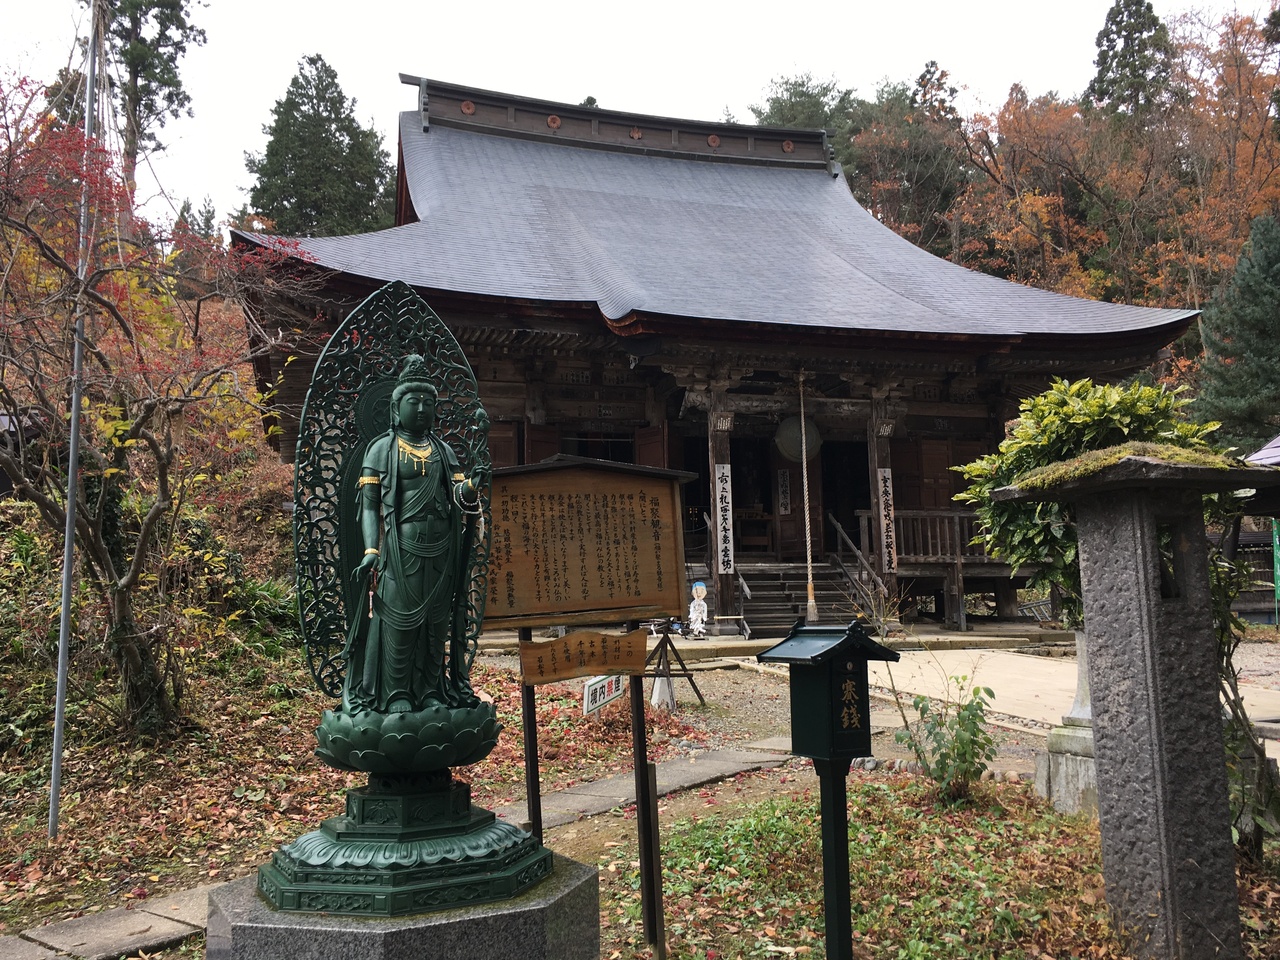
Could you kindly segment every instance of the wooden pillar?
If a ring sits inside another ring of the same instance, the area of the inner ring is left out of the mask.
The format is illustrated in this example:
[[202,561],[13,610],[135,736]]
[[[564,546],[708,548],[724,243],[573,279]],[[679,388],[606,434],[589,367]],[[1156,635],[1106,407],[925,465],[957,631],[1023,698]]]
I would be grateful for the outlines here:
[[[729,510],[727,521],[720,504],[721,483],[717,476],[717,466],[722,473],[730,467],[730,437],[732,429],[732,415],[724,410],[724,392],[713,385],[710,390],[710,404],[708,412],[709,470],[711,488],[712,545],[710,574],[715,582],[715,603],[714,616],[719,617],[733,617],[737,612],[733,602],[735,573],[721,571],[723,549],[726,543],[732,551],[732,512]],[[713,631],[718,634],[720,625],[733,624],[736,633],[736,620],[713,620]]]
[[1011,580],[1002,579],[996,581],[994,590],[996,605],[996,616],[1003,619],[1013,619],[1019,617],[1019,607],[1017,591]]

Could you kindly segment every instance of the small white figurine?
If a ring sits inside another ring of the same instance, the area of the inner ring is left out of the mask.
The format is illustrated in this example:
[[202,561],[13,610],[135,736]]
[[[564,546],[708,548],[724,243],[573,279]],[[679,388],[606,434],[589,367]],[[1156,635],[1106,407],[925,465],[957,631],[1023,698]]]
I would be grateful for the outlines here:
[[707,589],[704,582],[697,581],[692,584],[691,592],[693,598],[690,602],[687,621],[687,632],[694,638],[705,638],[705,632],[708,609],[706,601]]

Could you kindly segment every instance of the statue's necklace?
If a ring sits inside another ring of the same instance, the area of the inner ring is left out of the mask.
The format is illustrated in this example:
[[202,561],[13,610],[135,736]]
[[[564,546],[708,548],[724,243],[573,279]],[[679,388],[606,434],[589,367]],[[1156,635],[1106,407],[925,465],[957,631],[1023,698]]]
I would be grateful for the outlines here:
[[397,445],[401,459],[416,465],[417,471],[421,474],[425,475],[427,471],[427,466],[433,452],[433,447],[429,443],[421,446],[413,444],[401,437],[397,437]]

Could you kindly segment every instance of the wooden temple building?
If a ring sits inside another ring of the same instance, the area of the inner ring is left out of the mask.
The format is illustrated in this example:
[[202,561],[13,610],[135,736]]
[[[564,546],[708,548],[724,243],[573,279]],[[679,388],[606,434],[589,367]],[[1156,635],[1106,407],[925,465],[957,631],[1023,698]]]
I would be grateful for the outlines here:
[[[1043,390],[1053,376],[1117,379],[1146,366],[1197,316],[1193,310],[1157,310],[1067,297],[985,276],[932,256],[884,227],[854,200],[822,131],[687,121],[554,103],[402,75],[417,92],[416,108],[400,114],[395,227],[371,234],[290,240],[295,266],[316,276],[314,297],[258,303],[264,325],[300,329],[316,347],[365,296],[394,278],[413,286],[449,326],[469,356],[493,423],[491,442],[495,465],[530,463],[560,453],[687,470],[699,476],[684,489],[689,561],[704,565],[721,619],[744,616],[744,598],[764,593],[762,570],[785,580],[785,565],[807,559],[836,585],[822,620],[843,618],[891,598],[958,619],[964,593],[990,593],[1002,615],[1017,612],[1010,570],[971,545],[972,517],[952,500],[962,481],[950,468],[995,448],[1020,400]],[[286,363],[283,351],[261,364],[263,382],[280,382],[281,454],[289,461],[311,363]],[[278,245],[278,238],[236,232],[236,244]]]

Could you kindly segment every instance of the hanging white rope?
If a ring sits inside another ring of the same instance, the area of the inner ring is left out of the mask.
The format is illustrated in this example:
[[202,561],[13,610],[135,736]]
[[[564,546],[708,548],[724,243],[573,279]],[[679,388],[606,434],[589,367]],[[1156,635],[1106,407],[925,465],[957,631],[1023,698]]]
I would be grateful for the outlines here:
[[817,623],[818,618],[813,575],[812,546],[807,443],[807,421],[805,417],[804,396],[804,383],[806,375],[802,369],[799,376],[800,422],[802,466],[802,493],[804,508],[804,516],[807,582],[807,600],[806,623]]

